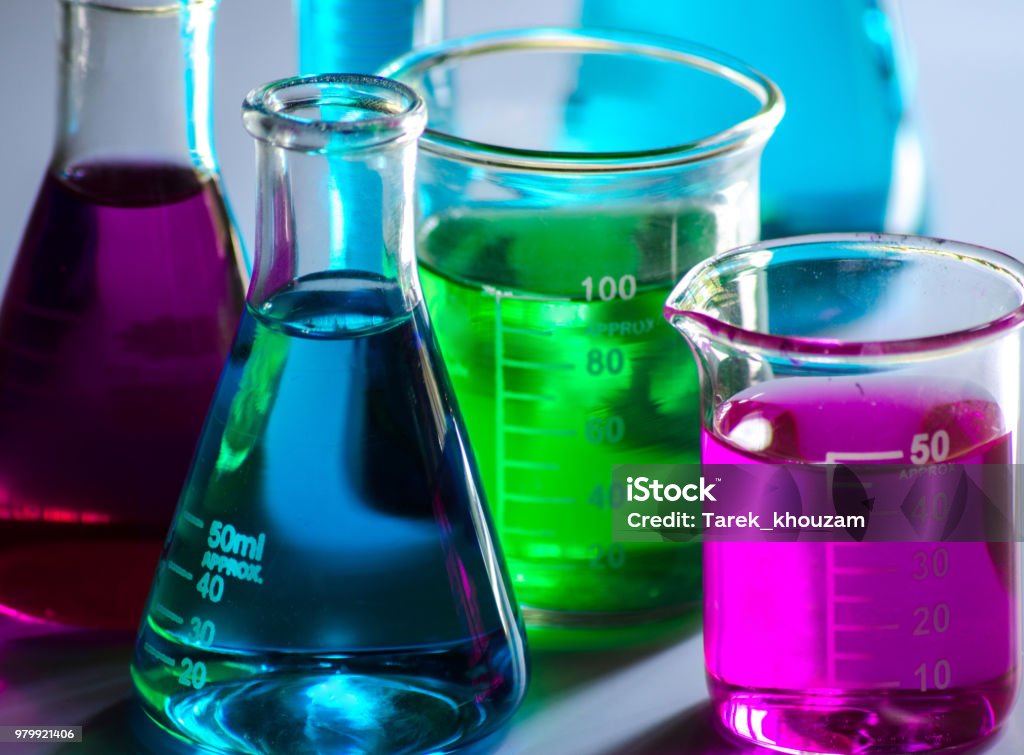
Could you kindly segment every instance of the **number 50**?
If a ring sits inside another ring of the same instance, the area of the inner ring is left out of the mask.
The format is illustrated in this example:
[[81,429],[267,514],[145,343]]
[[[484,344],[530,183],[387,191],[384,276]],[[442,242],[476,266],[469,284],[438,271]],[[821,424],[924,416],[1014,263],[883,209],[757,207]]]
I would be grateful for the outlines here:
[[942,462],[948,457],[950,450],[950,440],[947,430],[938,430],[931,434],[925,433],[913,435],[912,441],[910,459],[913,464],[922,465],[930,462]]

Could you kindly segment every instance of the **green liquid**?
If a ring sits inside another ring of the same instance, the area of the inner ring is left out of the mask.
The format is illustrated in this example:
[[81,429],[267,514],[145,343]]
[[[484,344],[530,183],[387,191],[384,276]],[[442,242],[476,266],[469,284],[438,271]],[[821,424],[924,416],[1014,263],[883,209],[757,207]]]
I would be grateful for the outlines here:
[[688,206],[673,212],[587,215],[558,212],[492,211],[435,218],[427,224],[420,245],[422,287],[468,430],[518,598],[530,625],[587,628],[630,627],[678,616],[694,605],[700,594],[700,547],[688,544],[612,543],[612,507],[625,505],[625,490],[611,488],[612,465],[630,463],[691,463],[699,460],[699,393],[695,366],[687,345],[663,319],[662,308],[672,286],[690,265],[714,252],[715,218],[708,210]]

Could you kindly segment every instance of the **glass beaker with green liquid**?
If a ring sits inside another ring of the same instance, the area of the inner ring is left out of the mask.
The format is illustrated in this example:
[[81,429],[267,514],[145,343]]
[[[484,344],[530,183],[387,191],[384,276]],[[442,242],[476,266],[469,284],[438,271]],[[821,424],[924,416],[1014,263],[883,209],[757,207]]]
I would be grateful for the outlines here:
[[[430,115],[420,152],[418,253],[424,292],[464,415],[523,612],[538,644],[583,646],[647,639],[676,624],[700,598],[700,546],[612,542],[611,509],[624,505],[625,493],[611,484],[615,464],[696,462],[699,450],[697,374],[680,371],[693,360],[670,328],[660,322],[662,302],[676,280],[697,261],[759,237],[758,175],[761,151],[783,113],[779,90],[756,71],[713,51],[642,35],[537,29],[496,33],[447,43],[399,59],[385,70],[424,94]],[[664,119],[663,100],[633,97],[620,86],[596,87],[602,71],[667,82],[661,97],[687,104]]]

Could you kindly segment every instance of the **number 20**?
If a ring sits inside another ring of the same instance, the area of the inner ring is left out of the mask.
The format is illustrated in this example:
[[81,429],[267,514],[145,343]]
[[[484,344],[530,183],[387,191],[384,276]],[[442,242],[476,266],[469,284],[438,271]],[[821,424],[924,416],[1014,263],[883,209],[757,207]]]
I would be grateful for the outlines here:
[[205,664],[201,661],[194,661],[190,658],[186,657],[181,659],[181,663],[182,671],[178,678],[179,684],[198,690],[206,684],[207,672]]

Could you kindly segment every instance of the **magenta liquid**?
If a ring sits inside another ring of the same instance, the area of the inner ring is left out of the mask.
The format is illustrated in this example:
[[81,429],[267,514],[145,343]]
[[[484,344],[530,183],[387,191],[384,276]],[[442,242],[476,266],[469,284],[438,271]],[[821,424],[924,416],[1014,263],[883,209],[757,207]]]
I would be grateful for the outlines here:
[[78,626],[131,629],[136,626],[198,435],[241,311],[243,290],[236,249],[217,185],[188,168],[140,164],[90,164],[62,176],[48,175],[43,183],[0,310],[0,610],[13,615],[39,618]]
[[[783,750],[836,753],[907,753],[976,741],[998,728],[1011,706],[1016,688],[1019,632],[1016,581],[1015,543],[764,543],[709,543],[705,545],[705,659],[712,700],[725,726],[741,737]],[[952,463],[1009,464],[1012,443],[999,409],[983,391],[966,383],[872,376],[834,378],[790,378],[757,385],[734,396],[716,411],[714,431],[703,433],[704,463],[840,462],[910,464],[912,450],[940,435],[935,447]]]

